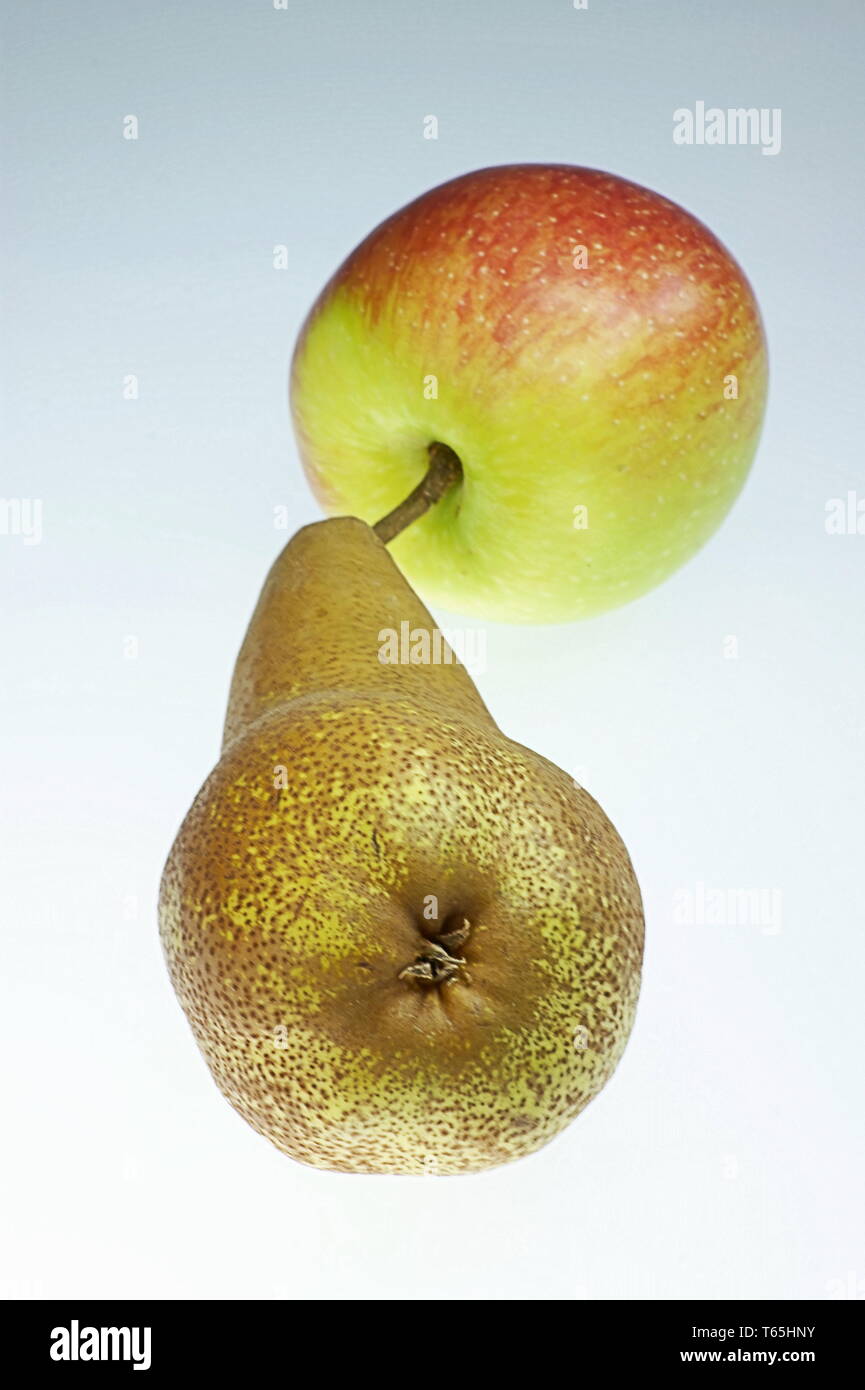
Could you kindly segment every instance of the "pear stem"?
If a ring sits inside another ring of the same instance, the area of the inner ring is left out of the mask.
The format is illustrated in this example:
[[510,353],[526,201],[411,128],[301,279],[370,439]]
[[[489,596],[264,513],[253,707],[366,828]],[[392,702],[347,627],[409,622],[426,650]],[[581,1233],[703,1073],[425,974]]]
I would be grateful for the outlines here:
[[459,457],[448,445],[435,441],[428,446],[429,464],[428,469],[422,480],[400,504],[376,523],[372,528],[378,537],[387,545],[410,524],[426,513],[451,487],[462,479],[462,467]]

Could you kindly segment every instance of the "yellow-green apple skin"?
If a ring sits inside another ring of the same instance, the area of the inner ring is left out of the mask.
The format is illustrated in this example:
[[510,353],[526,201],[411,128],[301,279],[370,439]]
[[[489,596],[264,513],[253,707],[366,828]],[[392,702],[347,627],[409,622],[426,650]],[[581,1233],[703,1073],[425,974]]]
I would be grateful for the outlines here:
[[514,622],[565,621],[598,613],[645,593],[689,558],[715,532],[743,485],[756,448],[767,394],[766,342],[755,297],[737,262],[702,223],[667,198],[614,175],[570,165],[497,166],[461,176],[424,194],[378,226],[338,269],[315,303],[299,336],[292,365],[290,401],[300,453],[311,483],[326,512],[355,514],[373,523],[406,496],[425,471],[427,445],[440,440],[459,454],[464,483],[394,542],[394,558],[424,598],[465,613]]
[[272,568],[237,660],[221,757],[182,824],[164,871],[160,899],[161,936],[172,982],[205,1058],[221,1091],[254,1128],[287,1154],[315,1167],[358,1173],[451,1174],[481,1170],[530,1153],[554,1137],[602,1088],[621,1056],[632,1024],[640,982],[644,924],[639,889],[626,849],[601,808],[560,769],[500,733],[465,669],[455,658],[394,664],[380,660],[390,634],[407,622],[416,654],[436,637],[432,619],[368,525],[345,517],[306,526],[286,547]]

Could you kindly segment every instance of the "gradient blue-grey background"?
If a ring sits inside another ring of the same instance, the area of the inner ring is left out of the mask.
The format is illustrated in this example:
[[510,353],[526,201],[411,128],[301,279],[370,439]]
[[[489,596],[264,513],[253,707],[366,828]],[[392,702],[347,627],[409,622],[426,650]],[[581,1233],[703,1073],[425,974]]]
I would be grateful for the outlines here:
[[[864,489],[861,421],[863,339],[861,85],[865,14],[859,0],[729,0],[725,5],[555,0],[273,4],[271,0],[130,4],[36,1],[3,7],[3,499],[42,499],[40,543],[7,525],[0,539],[2,586],[2,867],[3,1245],[0,1291],[13,1297],[114,1295],[344,1298],[863,1297],[863,676],[864,535],[826,533],[826,503]],[[696,560],[641,602],[584,625],[551,629],[489,627],[482,694],[504,730],[578,774],[616,822],[631,850],[647,901],[648,945],[644,991],[634,1037],[614,1081],[562,1138],[533,1158],[477,1178],[398,1179],[334,1177],[294,1165],[253,1133],[216,1093],[170,990],[158,947],[154,904],[162,861],[181,817],[216,755],[232,661],[263,576],[287,534],[274,529],[274,507],[287,507],[291,530],[319,515],[299,469],[286,412],[286,371],[294,336],[315,293],[345,254],[383,216],[436,182],[476,166],[529,159],[601,166],[660,190],[703,218],[746,267],[767,320],[773,372],[770,415],[754,472],[729,521]],[[673,110],[696,103],[782,108],[782,152],[673,145]],[[763,891],[773,919],[711,925],[683,921],[680,905],[711,889]],[[123,139],[125,116],[139,118],[139,140]],[[422,138],[428,114],[439,117],[438,141]]]

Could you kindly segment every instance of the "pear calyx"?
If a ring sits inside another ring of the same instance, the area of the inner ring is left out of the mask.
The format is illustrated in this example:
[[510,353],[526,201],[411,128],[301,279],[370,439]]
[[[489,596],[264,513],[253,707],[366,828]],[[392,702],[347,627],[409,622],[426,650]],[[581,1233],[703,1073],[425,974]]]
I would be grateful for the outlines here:
[[452,982],[461,975],[466,982],[469,977],[464,968],[467,961],[456,953],[470,936],[471,926],[467,918],[462,917],[433,938],[427,940],[413,962],[400,972],[398,978],[415,981],[424,986],[442,985]]

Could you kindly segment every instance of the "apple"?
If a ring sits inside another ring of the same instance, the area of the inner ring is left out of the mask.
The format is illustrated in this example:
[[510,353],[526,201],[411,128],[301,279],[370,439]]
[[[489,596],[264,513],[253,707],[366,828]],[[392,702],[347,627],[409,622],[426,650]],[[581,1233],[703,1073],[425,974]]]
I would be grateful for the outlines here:
[[291,370],[292,415],[304,468],[325,511],[378,521],[424,477],[431,443],[443,443],[459,457],[462,476],[437,504],[393,541],[393,557],[425,599],[463,613],[507,621],[565,621],[601,612],[645,593],[689,558],[715,532],[743,485],[755,451],[763,417],[767,382],[766,342],[754,293],[736,261],[702,222],[665,197],[612,174],[566,165],[527,164],[481,169],[434,188],[385,220],[352,252],[320,293],[299,335]]

